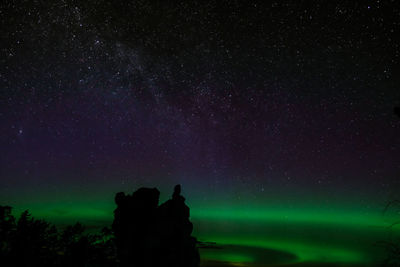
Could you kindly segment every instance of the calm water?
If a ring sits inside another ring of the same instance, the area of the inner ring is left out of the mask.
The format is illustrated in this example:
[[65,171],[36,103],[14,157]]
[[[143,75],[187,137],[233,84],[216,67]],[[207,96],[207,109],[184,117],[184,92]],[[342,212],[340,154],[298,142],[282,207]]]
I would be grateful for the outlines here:
[[364,266],[375,265],[381,262],[386,256],[384,248],[378,242],[386,240],[398,232],[391,231],[386,227],[364,225],[360,226],[349,224],[333,224],[304,223],[276,222],[272,223],[264,222],[245,222],[217,220],[210,221],[202,220],[194,220],[198,230],[196,234],[199,240],[216,242],[201,248],[202,266],[265,266],[303,264],[307,265],[314,264],[330,266]]

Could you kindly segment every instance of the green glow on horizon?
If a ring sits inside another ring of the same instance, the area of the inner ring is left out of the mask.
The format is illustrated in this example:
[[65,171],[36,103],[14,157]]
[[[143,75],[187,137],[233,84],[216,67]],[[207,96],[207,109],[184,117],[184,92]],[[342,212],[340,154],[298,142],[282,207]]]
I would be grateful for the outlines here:
[[[217,242],[218,245],[230,245],[254,247],[286,252],[294,254],[297,258],[296,262],[365,264],[378,260],[379,256],[378,250],[373,251],[369,246],[379,240],[384,240],[388,225],[395,217],[383,217],[379,211],[367,213],[342,210],[321,210],[310,208],[287,209],[257,208],[253,207],[236,209],[231,207],[224,209],[218,209],[214,207],[209,209],[195,209],[192,213],[193,221],[200,226],[205,228],[208,233],[200,230],[196,234],[201,240]],[[210,260],[224,260],[218,256],[205,251],[203,256]],[[354,240],[362,240],[360,244],[351,240],[354,236]],[[229,236],[229,231],[236,232]],[[399,228],[393,228],[397,233]],[[374,252],[376,255],[371,256]]]
[[23,207],[24,208],[16,207],[14,212],[15,216],[19,216],[19,214],[22,210],[29,209],[30,213],[35,217],[45,219],[56,224],[72,224],[78,221],[84,224],[91,224],[98,222],[97,224],[110,224],[113,217],[114,206],[108,203],[96,202],[75,202],[62,202],[42,203],[40,202],[31,204]]
[[202,253],[202,255],[205,259],[209,260],[213,260],[225,262],[234,263],[249,263],[254,262],[254,258],[248,255],[240,253],[229,253],[222,251],[217,250],[219,251],[207,251],[206,253]]
[[323,224],[343,224],[349,226],[353,225],[358,227],[362,226],[367,227],[367,226],[386,227],[390,225],[390,221],[394,221],[394,218],[383,217],[381,213],[376,212],[367,214],[336,210],[337,211],[327,211],[311,209],[295,209],[297,210],[281,208],[283,209],[238,209],[236,210],[229,206],[229,209],[198,209],[191,212],[192,218],[198,219],[215,220],[252,221],[283,222],[292,223],[310,223],[308,222]]
[[[298,258],[295,262],[314,262],[327,263],[331,262],[354,263],[359,263],[368,262],[368,260],[363,253],[356,250],[343,249],[330,246],[319,246],[315,244],[303,242],[299,243],[279,240],[257,240],[253,239],[249,240],[244,239],[218,238],[212,237],[213,241],[220,245],[235,245],[248,246],[289,252],[295,254]],[[207,259],[226,261],[226,259],[217,254],[214,256],[207,253]],[[234,258],[230,258],[229,261],[236,262],[243,262]]]
[[[232,206],[221,209],[209,208],[191,208],[191,218],[195,220],[198,219],[211,220],[222,220],[245,221],[249,222],[254,221],[258,222],[263,221],[269,222],[294,223],[304,223],[337,224],[350,226],[365,227],[371,226],[382,227],[387,227],[391,222],[395,221],[395,218],[383,217],[381,213],[377,212],[368,214],[342,211],[327,211],[311,209],[295,209],[297,210],[283,208],[279,209],[261,208],[256,209],[252,208],[247,209],[241,208],[235,209]],[[56,221],[67,220],[96,220],[111,221],[115,207],[114,203],[102,202],[94,202],[80,201],[66,202],[43,203],[31,203],[25,206],[35,216]],[[17,214],[25,208],[16,207]]]
[[[296,262],[347,263],[370,263],[372,258],[370,249],[363,242],[384,240],[388,225],[394,220],[395,216],[383,216],[379,210],[367,212],[335,209],[326,210],[310,207],[297,207],[297,209],[285,207],[246,207],[233,205],[211,205],[207,207],[201,207],[187,203],[191,208],[191,218],[195,227],[194,235],[201,241],[211,241],[223,246],[231,245],[267,249],[290,253],[297,257]],[[17,217],[23,209],[29,209],[35,218],[42,218],[59,225],[71,224],[78,221],[89,227],[111,226],[115,204],[111,201],[89,201],[85,199],[59,200],[54,202],[38,201],[25,204],[20,202],[15,207],[14,213]],[[228,262],[239,266],[246,263],[257,263],[257,257],[249,251],[237,251],[214,250],[202,251],[202,259]],[[362,241],[349,243],[353,234]],[[398,232],[399,228],[393,228]]]

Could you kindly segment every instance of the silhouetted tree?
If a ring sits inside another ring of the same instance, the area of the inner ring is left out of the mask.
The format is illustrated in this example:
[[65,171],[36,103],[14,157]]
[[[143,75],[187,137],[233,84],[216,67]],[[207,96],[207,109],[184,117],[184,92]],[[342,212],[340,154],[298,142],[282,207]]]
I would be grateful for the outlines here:
[[12,209],[10,206],[0,206],[0,259],[4,262],[8,262],[9,260],[10,255],[11,251],[11,242],[16,226],[15,219],[12,215],[11,213]]
[[92,235],[93,241],[94,239],[93,246],[93,250],[92,254],[93,256],[91,262],[92,266],[112,266],[116,265],[117,261],[115,242],[115,238],[112,230],[108,227],[103,227],[100,233]]
[[60,242],[63,249],[62,253],[65,257],[65,264],[69,266],[85,266],[88,260],[88,252],[89,242],[88,238],[84,233],[85,229],[82,224],[81,225],[78,221],[75,225],[66,227],[61,235]]
[[13,230],[8,242],[10,245],[10,249],[7,258],[7,264],[11,266],[52,266],[56,257],[56,252],[53,246],[56,239],[54,228],[48,223],[42,220],[37,220],[31,217],[30,213],[28,211],[24,211],[19,218],[14,231]]
[[24,211],[20,216],[17,222],[11,214],[11,207],[5,206],[0,206],[0,266],[45,266],[117,266],[116,257],[116,251],[112,231],[108,228],[104,228],[99,234],[89,234],[85,233],[85,228],[79,223],[67,227],[61,233],[57,231],[56,227],[42,220],[38,220],[33,218],[28,211]]
[[64,266],[111,266],[116,265],[116,259],[112,233],[110,229],[105,227],[102,229],[100,233],[94,234],[90,234],[86,233],[85,228],[82,224],[78,223],[74,225],[66,228],[61,235],[60,242],[64,257],[62,261]]
[[114,212],[114,218],[112,229],[105,227],[98,233],[87,233],[84,226],[79,223],[66,227],[63,231],[58,231],[55,226],[45,221],[33,218],[27,210],[23,212],[17,220],[12,216],[12,208],[8,206],[0,206],[0,266],[22,266],[37,267],[58,266],[67,267],[71,266],[82,267],[100,266],[173,267],[197,267],[200,261],[195,238],[191,236],[193,226],[189,219],[190,215],[190,209],[185,203],[185,199],[181,194],[181,187],[177,184],[171,199],[158,206],[160,192],[155,188],[140,188],[130,196],[120,193],[116,194],[115,200],[117,207]]

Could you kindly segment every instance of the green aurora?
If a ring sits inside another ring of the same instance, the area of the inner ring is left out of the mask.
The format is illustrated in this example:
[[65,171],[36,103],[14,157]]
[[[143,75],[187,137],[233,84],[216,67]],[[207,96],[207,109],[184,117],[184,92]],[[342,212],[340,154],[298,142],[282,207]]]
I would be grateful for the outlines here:
[[[397,228],[387,228],[396,219],[396,215],[383,215],[381,209],[374,212],[353,211],[349,210],[313,208],[264,207],[260,206],[221,205],[215,204],[205,207],[199,203],[189,204],[191,208],[191,216],[195,229],[194,235],[201,241],[210,242],[216,242],[217,248],[207,248],[201,249],[203,265],[207,267],[209,262],[225,262],[235,266],[272,266],[269,264],[316,263],[336,263],[352,265],[364,265],[373,264],[382,260],[385,255],[382,247],[377,246],[377,242],[385,240],[398,233]],[[58,200],[57,202],[33,202],[25,205],[35,217],[46,219],[60,226],[80,221],[89,227],[95,229],[111,223],[114,206],[112,202],[83,200],[79,201]],[[16,215],[23,209],[18,204],[15,210]],[[279,252],[288,254],[279,257]]]
[[27,208],[34,218],[46,220],[61,229],[80,221],[90,234],[112,224],[115,207],[114,197],[117,192],[131,193],[141,187],[157,187],[160,192],[160,204],[170,198],[175,184],[181,184],[194,227],[193,236],[199,240],[202,267],[353,266],[376,266],[388,256],[383,242],[395,240],[400,249],[400,222],[400,205],[385,212],[385,205],[392,200],[400,200],[400,75],[396,75],[400,65],[400,1],[130,1],[88,0],[22,1],[3,1],[0,7],[1,34],[0,91],[0,205],[12,206],[16,218]]

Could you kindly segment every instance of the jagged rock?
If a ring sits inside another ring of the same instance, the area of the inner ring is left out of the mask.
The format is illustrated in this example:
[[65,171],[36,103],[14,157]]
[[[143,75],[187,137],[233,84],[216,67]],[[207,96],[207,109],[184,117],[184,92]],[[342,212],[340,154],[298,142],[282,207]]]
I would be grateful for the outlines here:
[[119,258],[122,266],[136,266],[145,267],[149,266],[194,267],[198,266],[200,261],[195,238],[191,236],[193,226],[189,219],[190,215],[190,209],[185,203],[185,199],[181,194],[181,186],[176,185],[171,199],[158,206],[159,196],[159,191],[155,188],[141,188],[131,195],[126,195],[121,192],[116,194],[115,201],[118,207],[114,212],[114,216],[113,229],[115,234],[118,253]]

